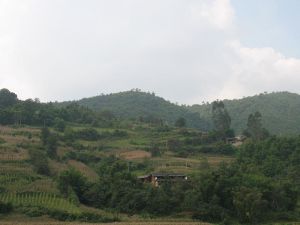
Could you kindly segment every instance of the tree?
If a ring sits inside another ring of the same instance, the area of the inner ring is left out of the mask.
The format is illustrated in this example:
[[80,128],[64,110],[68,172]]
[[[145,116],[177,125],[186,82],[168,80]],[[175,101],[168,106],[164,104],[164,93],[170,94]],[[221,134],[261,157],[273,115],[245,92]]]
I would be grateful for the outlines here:
[[55,118],[54,122],[54,126],[57,131],[63,132],[65,129],[66,125],[64,120],[60,118],[56,117],[58,118]]
[[182,117],[180,117],[180,119],[179,117],[175,123],[175,126],[178,127],[180,127],[181,128],[186,126],[186,120]]
[[253,114],[250,114],[248,118],[246,131],[245,129],[244,133],[245,135],[254,139],[255,140],[260,140],[264,139],[269,136],[269,132],[262,126],[262,117],[261,113],[257,111]]
[[0,92],[0,109],[3,108],[9,107],[12,106],[17,103],[18,99],[17,100],[17,95],[15,93],[11,92],[7,89],[1,89]]
[[50,137],[50,132],[48,128],[47,127],[43,127],[41,130],[41,140],[44,146],[45,145],[46,145],[49,135]]
[[47,154],[50,158],[56,158],[57,155],[58,139],[56,135],[56,134],[51,133],[47,127],[43,127],[41,131],[41,140],[46,150]]
[[266,201],[262,199],[262,194],[258,190],[246,188],[247,187],[241,187],[240,190],[234,193],[233,202],[238,217],[241,223],[250,223],[261,220],[263,218],[261,218],[266,207],[267,203]]
[[226,134],[231,132],[228,132],[229,129],[230,131],[231,119],[227,111],[223,102],[224,101],[214,101],[212,104],[212,117],[215,128],[220,134],[222,138],[228,137],[227,136]]
[[48,139],[47,141],[46,148],[47,154],[51,159],[52,157],[52,159],[57,157],[57,151],[58,143],[57,136],[53,134],[51,134]]
[[50,173],[50,171],[47,158],[46,159],[45,153],[37,149],[30,149],[29,152],[31,162],[33,165],[37,173],[45,175],[49,175]]
[[87,186],[87,179],[78,171],[73,168],[70,168],[70,169],[59,174],[58,179],[58,188],[62,194],[74,201],[78,201],[76,200],[83,201],[83,195],[86,190]]

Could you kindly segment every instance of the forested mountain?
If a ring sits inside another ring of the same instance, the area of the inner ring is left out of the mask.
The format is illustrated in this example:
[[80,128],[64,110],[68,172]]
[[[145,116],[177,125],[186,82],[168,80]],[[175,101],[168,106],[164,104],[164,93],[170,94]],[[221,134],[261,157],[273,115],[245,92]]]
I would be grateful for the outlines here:
[[[113,113],[114,115],[122,118],[143,119],[148,121],[161,119],[173,125],[176,120],[181,117],[185,118],[189,127],[199,128],[203,130],[209,130],[213,129],[211,114],[211,104],[207,104],[188,106],[179,106],[153,94],[139,91],[138,89],[132,91],[122,92],[114,94],[104,95],[84,99],[74,102],[94,110],[103,111],[107,110]],[[231,126],[237,133],[241,133],[246,127],[247,119],[250,114],[259,111],[262,115],[263,126],[267,128],[272,134],[295,134],[300,132],[300,95],[286,92],[279,92],[275,93],[261,94],[236,100],[223,100],[228,111],[232,121]],[[59,105],[66,105],[73,102],[64,102]]]
[[[112,112],[115,116],[128,119],[140,119],[146,122],[154,122],[160,120],[166,121],[169,125],[174,125],[175,121],[181,117],[185,118],[186,122],[189,127],[199,128],[203,130],[207,130],[212,127],[209,127],[209,122],[205,120],[202,120],[198,113],[189,111],[186,107],[180,106],[172,103],[160,97],[156,97],[154,93],[150,93],[142,92],[138,90],[129,91],[106,95],[102,95],[94,97],[89,98],[85,98],[75,102],[77,103],[82,106],[85,106],[91,109],[99,111],[108,111]],[[67,105],[74,102],[64,102],[59,105]]]
[[[259,111],[262,115],[263,126],[267,128],[271,133],[280,135],[291,134],[296,134],[300,132],[300,95],[292,93],[286,92],[279,92],[275,93],[266,93],[240,99],[236,100],[223,100],[225,106],[231,117],[232,122],[231,123],[233,129],[238,133],[242,132],[245,128],[249,114]],[[202,118],[212,125],[211,116],[211,104],[205,104],[201,105],[194,105],[188,108],[193,112],[196,112],[200,114]]]

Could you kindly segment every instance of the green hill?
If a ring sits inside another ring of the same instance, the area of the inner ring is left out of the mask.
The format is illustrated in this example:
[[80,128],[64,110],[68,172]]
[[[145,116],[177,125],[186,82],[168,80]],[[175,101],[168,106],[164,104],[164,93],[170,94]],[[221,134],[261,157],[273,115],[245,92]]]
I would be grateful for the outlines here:
[[[261,94],[236,100],[224,100],[224,103],[231,117],[232,121],[232,126],[236,133],[240,133],[245,129],[247,121],[248,115],[258,110],[262,114],[263,118],[263,124],[271,133],[280,135],[291,134],[296,134],[300,132],[300,95],[292,93],[286,92],[276,92],[278,93]],[[211,117],[211,104],[206,104],[202,105],[194,105],[188,108],[193,112],[196,112],[200,114],[202,118],[210,123],[210,126],[212,126]]]
[[[73,101],[81,105],[87,107],[94,110],[101,111],[110,111],[116,116],[121,118],[130,119],[135,119],[142,118],[148,122],[151,122],[151,120],[161,119],[165,121],[171,125],[173,125],[178,118],[182,117],[186,118],[187,126],[204,130],[208,130],[208,121],[202,120],[198,113],[189,111],[186,107],[177,105],[166,100],[160,97],[155,96],[153,93],[149,93],[133,90],[129,91],[106,95],[103,95],[89,98],[85,98],[78,101]],[[64,102],[59,105],[67,105],[73,102]]]
[[[188,106],[182,106],[174,104],[164,99],[153,94],[139,91],[128,91],[118,93],[87,98],[72,102],[67,102],[59,103],[59,105],[67,105],[74,102],[94,110],[101,111],[109,110],[116,116],[121,118],[132,119],[142,118],[146,119],[161,119],[173,125],[176,120],[180,117],[185,117],[188,127],[198,128],[205,131],[213,129],[213,125],[211,119],[211,104],[207,104]],[[245,128],[249,114],[259,110],[263,116],[263,124],[272,134],[296,134],[300,132],[300,95],[286,92],[276,92],[278,93],[261,94],[236,100],[224,100],[225,105],[232,119],[232,126],[237,133],[241,133]]]

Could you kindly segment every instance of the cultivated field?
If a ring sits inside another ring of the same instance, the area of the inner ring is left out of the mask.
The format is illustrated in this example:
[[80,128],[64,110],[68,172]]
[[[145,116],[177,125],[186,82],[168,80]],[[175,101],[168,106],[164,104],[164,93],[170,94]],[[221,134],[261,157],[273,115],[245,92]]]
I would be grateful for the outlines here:
[[[209,223],[195,222],[119,222],[117,223],[92,223],[94,225],[213,225]],[[0,224],[3,225],[86,225],[90,224],[91,225],[91,223],[68,222],[1,222],[0,220]],[[288,222],[286,223],[269,223],[264,225],[299,225],[300,223],[298,222]]]
[[[112,225],[211,225],[207,223],[195,222],[122,222],[120,223],[92,223],[95,225],[99,224]],[[88,223],[69,222],[3,222],[3,224],[0,220],[1,225],[85,225]]]

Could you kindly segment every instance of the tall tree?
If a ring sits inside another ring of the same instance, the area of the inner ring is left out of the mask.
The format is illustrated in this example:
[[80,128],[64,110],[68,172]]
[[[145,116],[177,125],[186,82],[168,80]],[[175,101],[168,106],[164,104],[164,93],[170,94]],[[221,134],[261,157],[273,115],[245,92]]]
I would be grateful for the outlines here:
[[212,104],[212,117],[215,128],[220,134],[222,137],[226,137],[226,135],[230,129],[231,119],[227,111],[223,102],[224,101],[214,101]]
[[262,117],[261,113],[257,111],[257,112],[254,113],[249,115],[247,124],[247,128],[244,132],[245,135],[252,138],[256,140],[261,140],[269,136],[269,132],[262,126]]
[[186,122],[185,118],[181,117],[177,119],[175,123],[175,126],[178,127],[185,127],[186,126]]

